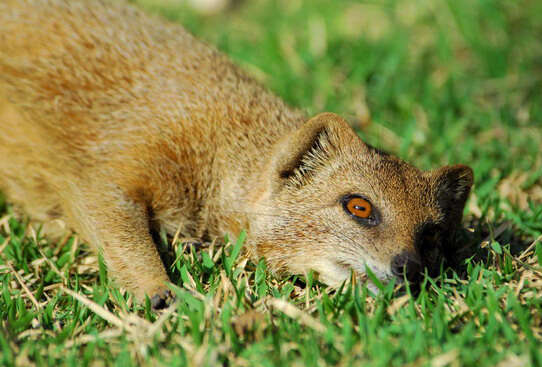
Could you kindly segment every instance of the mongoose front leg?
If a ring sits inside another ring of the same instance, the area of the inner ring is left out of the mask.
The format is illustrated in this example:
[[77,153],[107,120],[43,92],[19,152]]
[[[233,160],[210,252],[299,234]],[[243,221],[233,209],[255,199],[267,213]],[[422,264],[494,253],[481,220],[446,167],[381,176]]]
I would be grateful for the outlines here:
[[155,244],[150,233],[148,211],[146,205],[141,201],[115,189],[107,188],[100,190],[75,190],[78,194],[68,202],[69,217],[73,220],[75,229],[102,254],[110,276],[135,294],[136,298],[140,301],[144,300],[146,296],[150,297],[153,308],[157,309],[165,307],[172,296],[166,285],[169,280]]

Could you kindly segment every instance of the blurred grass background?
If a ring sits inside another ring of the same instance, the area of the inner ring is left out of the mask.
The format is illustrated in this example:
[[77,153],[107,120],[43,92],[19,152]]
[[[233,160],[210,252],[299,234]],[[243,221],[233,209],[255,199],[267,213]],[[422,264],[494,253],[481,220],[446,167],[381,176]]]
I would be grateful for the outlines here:
[[220,9],[201,11],[180,0],[131,0],[133,4],[180,24],[233,58],[242,67],[291,104],[313,114],[329,110],[345,116],[366,140],[425,169],[453,163],[469,164],[475,170],[476,184],[466,211],[466,224],[473,232],[465,240],[477,249],[478,257],[466,260],[464,273],[445,272],[438,280],[426,279],[427,287],[418,297],[393,297],[393,286],[384,288],[376,297],[357,285],[347,285],[343,292],[334,292],[308,279],[275,279],[266,272],[264,263],[254,264],[237,254],[240,244],[185,253],[180,247],[172,272],[181,279],[177,293],[180,302],[161,315],[133,303],[130,295],[109,285],[104,269],[75,236],[54,244],[28,229],[26,218],[15,217],[6,202],[0,198],[0,265],[1,293],[0,365],[69,365],[76,366],[183,365],[410,366],[542,366],[542,244],[542,154],[540,148],[542,135],[542,2],[493,0],[397,0],[373,1],[274,0],[234,1]]

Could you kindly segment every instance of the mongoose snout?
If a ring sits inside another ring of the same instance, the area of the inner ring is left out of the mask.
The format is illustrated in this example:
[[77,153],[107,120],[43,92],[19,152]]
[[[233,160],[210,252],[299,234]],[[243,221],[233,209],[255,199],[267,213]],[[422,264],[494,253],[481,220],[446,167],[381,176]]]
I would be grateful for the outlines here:
[[[195,239],[218,239],[228,232],[231,239],[247,229],[245,248],[253,259],[265,258],[270,271],[301,274],[315,271],[323,283],[339,284],[354,274],[363,276],[368,266],[383,282],[395,276],[415,280],[421,267],[438,263],[435,243],[448,241],[459,224],[473,180],[472,169],[457,164],[426,172],[366,144],[342,117],[329,112],[310,117],[284,103],[213,48],[201,42],[180,27],[145,14],[119,1],[67,0],[3,0],[0,5],[0,186],[11,202],[23,208],[30,217],[44,223],[58,217],[103,255],[110,275],[142,301],[147,295],[155,308],[163,307],[171,295],[167,290],[168,276],[152,237],[153,230]],[[418,231],[426,223],[434,223],[433,231]]]

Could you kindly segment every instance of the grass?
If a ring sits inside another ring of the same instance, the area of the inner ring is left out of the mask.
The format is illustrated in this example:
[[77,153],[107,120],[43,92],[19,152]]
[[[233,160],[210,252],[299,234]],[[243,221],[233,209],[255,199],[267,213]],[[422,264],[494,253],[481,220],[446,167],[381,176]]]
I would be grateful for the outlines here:
[[292,365],[297,366],[542,366],[542,103],[542,16],[542,2],[532,1],[462,0],[420,1],[394,0],[380,1],[267,0],[240,2],[235,8],[212,16],[202,16],[171,1],[133,0],[136,4],[181,24],[223,51],[287,101],[312,113],[331,110],[348,118],[366,141],[392,152],[424,169],[460,162],[473,166],[477,181],[466,211],[464,245],[475,251],[457,272],[445,270],[438,279],[425,279],[426,285],[418,296],[394,294],[393,284],[384,287],[378,295],[371,294],[364,286],[351,281],[335,292],[312,280],[312,276],[276,279],[266,271],[264,262],[252,263],[238,253],[242,243],[208,247],[196,252],[173,243],[178,258],[171,269],[179,302],[161,313],[150,312],[149,305],[134,305],[131,295],[110,285],[103,264],[74,236],[52,243],[32,230],[24,217],[15,216],[6,201],[0,198],[0,366],[20,365],[127,366],[133,365],[256,366]]

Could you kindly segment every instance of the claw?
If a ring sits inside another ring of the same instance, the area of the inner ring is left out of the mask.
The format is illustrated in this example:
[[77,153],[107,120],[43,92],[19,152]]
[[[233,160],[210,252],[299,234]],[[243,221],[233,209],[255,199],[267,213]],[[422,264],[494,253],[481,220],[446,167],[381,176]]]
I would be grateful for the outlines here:
[[151,297],[151,305],[153,310],[160,310],[165,308],[171,304],[175,299],[175,298],[171,291],[169,290],[166,290],[159,292]]

